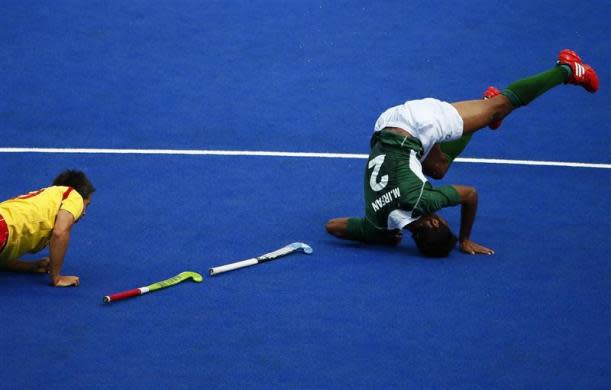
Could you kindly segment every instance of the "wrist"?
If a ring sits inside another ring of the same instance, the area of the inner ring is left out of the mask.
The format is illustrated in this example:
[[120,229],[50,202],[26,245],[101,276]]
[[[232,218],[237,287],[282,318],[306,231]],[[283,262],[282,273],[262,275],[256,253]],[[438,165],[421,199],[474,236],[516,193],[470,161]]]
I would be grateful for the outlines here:
[[469,237],[459,237],[459,242],[462,246],[462,244],[467,242],[470,241]]

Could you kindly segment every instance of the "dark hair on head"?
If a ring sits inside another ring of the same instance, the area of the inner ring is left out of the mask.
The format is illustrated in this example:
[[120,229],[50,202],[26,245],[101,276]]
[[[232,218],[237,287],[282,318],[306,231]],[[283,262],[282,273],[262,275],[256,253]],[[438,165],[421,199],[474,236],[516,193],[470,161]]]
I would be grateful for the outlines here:
[[421,253],[428,257],[447,257],[456,245],[457,239],[448,226],[444,225],[441,225],[437,227],[421,227],[412,233],[412,237]]
[[66,186],[74,188],[83,198],[83,199],[87,199],[94,191],[95,193],[95,188],[86,176],[82,171],[74,170],[65,170],[58,175],[54,180],[52,184],[58,186]]

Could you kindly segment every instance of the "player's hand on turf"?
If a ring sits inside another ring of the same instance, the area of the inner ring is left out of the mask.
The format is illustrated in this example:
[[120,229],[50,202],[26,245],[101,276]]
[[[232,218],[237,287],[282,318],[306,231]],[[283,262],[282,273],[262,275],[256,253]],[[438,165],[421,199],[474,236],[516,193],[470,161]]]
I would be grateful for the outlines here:
[[80,281],[79,277],[75,276],[59,276],[55,278],[54,277],[53,284],[55,287],[61,287],[78,286],[80,282]]
[[37,273],[45,273],[49,274],[50,272],[50,257],[47,256],[32,262],[32,272]]
[[465,253],[473,255],[476,254],[484,254],[491,255],[495,252],[491,249],[478,244],[470,240],[464,240],[460,242],[460,250]]

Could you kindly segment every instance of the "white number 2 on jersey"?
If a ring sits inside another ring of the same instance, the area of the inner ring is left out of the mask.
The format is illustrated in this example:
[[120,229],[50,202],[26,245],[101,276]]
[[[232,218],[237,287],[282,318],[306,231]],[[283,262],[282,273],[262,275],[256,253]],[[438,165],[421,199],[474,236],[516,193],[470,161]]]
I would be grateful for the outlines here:
[[370,185],[373,191],[379,191],[385,188],[388,182],[388,175],[382,176],[380,182],[377,182],[377,178],[382,165],[385,159],[385,155],[380,155],[369,161],[368,166],[369,169],[374,168],[373,172],[370,178]]

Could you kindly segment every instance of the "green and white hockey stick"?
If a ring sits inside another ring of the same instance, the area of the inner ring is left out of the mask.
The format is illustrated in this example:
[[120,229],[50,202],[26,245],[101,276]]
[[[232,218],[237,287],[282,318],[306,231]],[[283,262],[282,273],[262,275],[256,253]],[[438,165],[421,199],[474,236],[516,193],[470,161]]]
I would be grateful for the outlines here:
[[171,278],[143,287],[133,289],[109,295],[104,297],[104,302],[107,303],[132,297],[141,295],[175,285],[189,279],[199,283],[203,281],[203,277],[199,273],[188,271],[179,274]]

